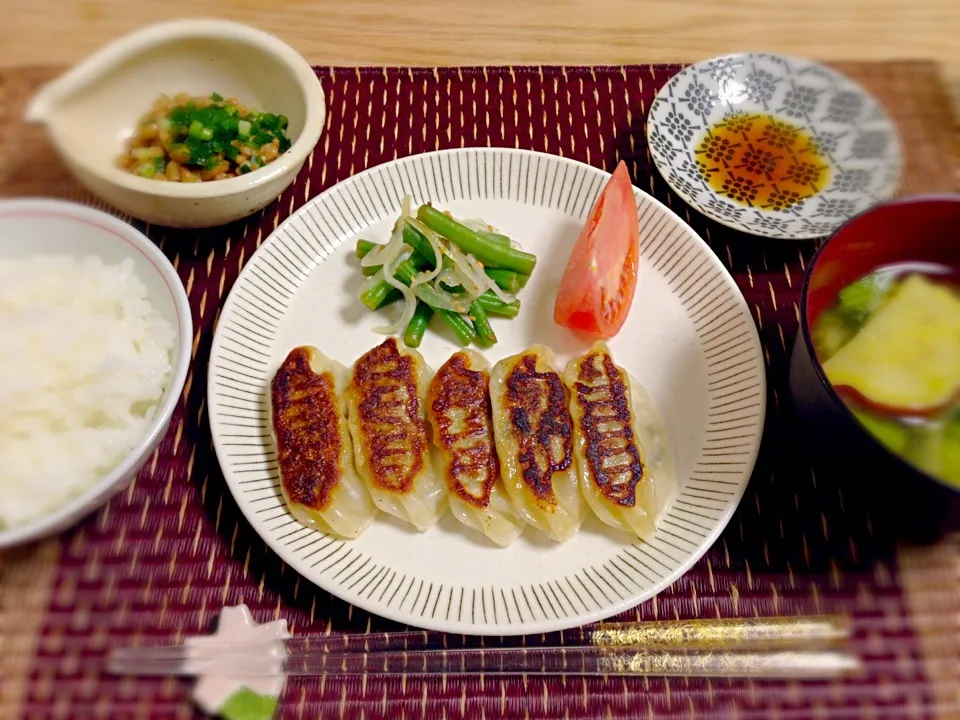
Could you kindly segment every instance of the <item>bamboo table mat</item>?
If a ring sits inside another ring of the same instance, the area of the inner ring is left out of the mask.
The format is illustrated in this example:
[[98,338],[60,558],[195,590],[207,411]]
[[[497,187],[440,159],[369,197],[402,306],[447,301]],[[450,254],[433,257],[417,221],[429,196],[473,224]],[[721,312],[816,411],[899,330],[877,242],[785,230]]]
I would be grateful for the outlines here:
[[[278,201],[245,221],[202,232],[145,228],[174,262],[188,289],[196,327],[193,368],[168,436],[129,489],[74,529],[54,539],[0,556],[0,718],[198,717],[187,680],[114,678],[101,671],[107,648],[146,637],[174,637],[207,631],[222,605],[246,602],[260,622],[284,616],[295,633],[393,630],[399,627],[334,599],[287,568],[246,524],[226,488],[213,451],[205,413],[206,367],[218,310],[243,264],[273,228],[308,198],[360,170],[401,156],[448,147],[491,145],[532,149],[571,157],[609,170],[625,159],[635,182],[677,211],[705,239],[731,271],[755,315],[767,362],[769,401],[763,449],[745,497],[722,537],[694,568],[660,595],[622,615],[621,619],[748,616],[837,611],[852,616],[857,644],[883,658],[866,677],[828,683],[596,678],[399,678],[303,679],[287,682],[277,716],[296,718],[606,718],[731,718],[960,717],[960,642],[960,538],[925,547],[898,547],[885,516],[873,506],[868,484],[840,473],[798,438],[786,387],[789,352],[797,326],[800,284],[814,244],[759,240],[728,230],[698,215],[671,193],[650,162],[643,133],[646,111],[655,94],[680,66],[617,67],[365,68],[317,68],[328,99],[328,124],[311,162]],[[901,194],[957,189],[957,137],[949,103],[931,62],[837,65],[877,95],[898,124],[908,157]],[[45,195],[93,203],[67,175],[39,129],[23,126],[20,110],[31,93],[55,72],[33,67],[0,72],[0,196]]]

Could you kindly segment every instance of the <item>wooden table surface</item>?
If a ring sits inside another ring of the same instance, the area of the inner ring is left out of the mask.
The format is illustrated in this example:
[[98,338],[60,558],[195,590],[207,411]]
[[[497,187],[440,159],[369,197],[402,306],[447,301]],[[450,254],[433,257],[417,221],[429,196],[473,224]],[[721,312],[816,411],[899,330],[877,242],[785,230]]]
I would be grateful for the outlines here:
[[288,41],[313,64],[427,65],[547,63],[552,64],[583,64],[691,61],[727,52],[749,49],[783,52],[823,60],[931,59],[940,63],[956,109],[960,110],[960,7],[958,0],[815,0],[789,3],[769,0],[495,0],[416,0],[412,3],[393,0],[283,0],[139,0],[0,0],[0,67],[43,64],[66,65],[77,61],[104,43],[145,24],[182,17],[218,16],[258,26]]

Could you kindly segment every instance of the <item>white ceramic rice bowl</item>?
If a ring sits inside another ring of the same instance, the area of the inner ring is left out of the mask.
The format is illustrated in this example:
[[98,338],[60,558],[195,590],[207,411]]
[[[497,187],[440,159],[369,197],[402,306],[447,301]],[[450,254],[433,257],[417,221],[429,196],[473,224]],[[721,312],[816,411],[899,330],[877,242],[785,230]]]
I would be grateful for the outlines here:
[[111,215],[79,204],[47,199],[15,199],[0,201],[0,259],[21,258],[44,254],[97,255],[103,262],[115,264],[127,258],[133,259],[135,272],[146,288],[151,304],[175,329],[175,342],[171,360],[172,370],[156,412],[133,448],[113,470],[80,494],[68,500],[55,511],[22,524],[0,530],[0,548],[14,546],[54,534],[71,526],[126,487],[163,439],[184,385],[190,361],[193,326],[187,295],[174,267],[152,241],[135,228]]

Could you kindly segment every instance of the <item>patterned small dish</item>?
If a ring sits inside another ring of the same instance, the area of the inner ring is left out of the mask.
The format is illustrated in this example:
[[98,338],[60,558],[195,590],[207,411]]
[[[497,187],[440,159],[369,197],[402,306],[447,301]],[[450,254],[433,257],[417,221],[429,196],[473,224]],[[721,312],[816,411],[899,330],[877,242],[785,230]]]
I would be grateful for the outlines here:
[[762,53],[743,53],[719,57],[689,66],[672,78],[660,91],[651,106],[647,122],[647,140],[653,160],[672,190],[699,212],[729,227],[756,235],[781,239],[809,239],[827,236],[849,218],[894,196],[902,169],[902,153],[895,126],[876,100],[858,85],[832,69],[802,59]]

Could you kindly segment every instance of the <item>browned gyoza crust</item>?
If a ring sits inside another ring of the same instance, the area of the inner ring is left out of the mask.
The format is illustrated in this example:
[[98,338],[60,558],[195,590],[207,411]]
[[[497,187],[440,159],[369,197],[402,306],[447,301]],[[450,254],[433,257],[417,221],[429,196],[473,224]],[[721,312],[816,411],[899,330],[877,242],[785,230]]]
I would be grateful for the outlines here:
[[[439,370],[431,385],[429,397],[430,415],[437,445],[451,457],[449,463],[445,463],[445,478],[451,491],[464,501],[478,508],[487,508],[490,503],[491,492],[499,473],[499,464],[494,444],[489,393],[489,373],[467,368],[468,358],[464,353],[456,353]],[[447,413],[451,410],[461,410],[464,416],[455,422]],[[455,425],[463,427],[457,431],[453,430]]]
[[353,367],[353,386],[360,400],[358,406],[361,437],[353,439],[356,444],[362,443],[374,485],[394,493],[403,494],[411,492],[415,480],[423,468],[423,456],[426,449],[427,433],[422,419],[415,360],[399,352],[395,339],[391,338],[362,356]]
[[[625,374],[618,369],[609,355],[601,352],[589,352],[581,361],[577,380],[571,387],[583,412],[577,425],[585,441],[584,453],[590,475],[603,496],[609,501],[625,507],[633,507],[636,502],[636,487],[644,478],[645,470],[633,431],[629,389]],[[609,461],[620,458],[616,464],[606,465]],[[595,366],[598,356],[601,360],[599,369]]]
[[344,475],[339,460],[342,448],[334,377],[329,373],[316,374],[310,366],[310,351],[302,346],[291,351],[274,376],[271,386],[272,421],[278,449],[278,464],[282,483],[290,501],[317,510],[323,510],[331,503],[333,491]]
[[[509,412],[510,432],[519,449],[518,457],[523,479],[542,507],[553,507],[557,502],[552,483],[552,474],[568,469],[572,461],[572,425],[567,403],[566,391],[559,375],[553,371],[542,373],[536,371],[537,356],[530,354],[521,357],[506,376],[503,402]],[[554,448],[558,444],[561,450],[558,454]]]

